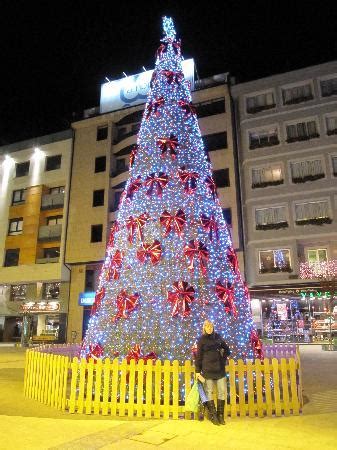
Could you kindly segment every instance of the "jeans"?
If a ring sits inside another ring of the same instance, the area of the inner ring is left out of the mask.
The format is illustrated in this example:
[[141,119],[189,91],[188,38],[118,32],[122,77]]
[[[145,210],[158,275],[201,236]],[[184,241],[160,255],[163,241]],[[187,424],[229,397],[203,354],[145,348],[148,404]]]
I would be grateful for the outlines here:
[[213,398],[213,390],[215,385],[216,385],[217,391],[217,399],[222,400],[226,400],[227,398],[227,382],[226,377],[224,377],[217,380],[210,379],[206,379],[204,385],[204,389],[207,397],[209,401],[214,399]]

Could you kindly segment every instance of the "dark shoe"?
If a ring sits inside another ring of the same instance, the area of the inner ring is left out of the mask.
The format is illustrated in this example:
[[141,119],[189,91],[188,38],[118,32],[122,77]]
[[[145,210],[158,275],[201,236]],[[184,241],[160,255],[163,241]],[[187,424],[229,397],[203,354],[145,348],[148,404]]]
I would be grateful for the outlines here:
[[205,405],[208,411],[209,420],[215,425],[220,425],[218,420],[217,413],[215,407],[214,400],[205,402]]
[[220,425],[225,425],[224,416],[224,412],[225,400],[219,400],[218,398],[217,403],[217,415],[218,421]]

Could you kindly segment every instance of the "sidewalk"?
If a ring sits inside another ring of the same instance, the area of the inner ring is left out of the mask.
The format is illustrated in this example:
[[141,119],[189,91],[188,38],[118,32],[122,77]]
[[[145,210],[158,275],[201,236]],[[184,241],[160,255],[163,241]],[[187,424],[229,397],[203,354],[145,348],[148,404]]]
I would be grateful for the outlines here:
[[279,449],[301,449],[308,448],[335,449],[337,440],[337,384],[335,380],[337,363],[337,352],[323,352],[318,346],[301,348],[304,392],[306,402],[302,416],[256,419],[227,419],[227,426],[217,427],[206,421],[169,420],[117,419],[104,417],[62,413],[32,400],[24,399],[22,392],[23,385],[24,351],[18,348],[0,348],[0,415],[1,424],[0,433],[0,450],[12,448],[29,450],[64,449],[153,449],[157,447],[165,449],[206,449]]

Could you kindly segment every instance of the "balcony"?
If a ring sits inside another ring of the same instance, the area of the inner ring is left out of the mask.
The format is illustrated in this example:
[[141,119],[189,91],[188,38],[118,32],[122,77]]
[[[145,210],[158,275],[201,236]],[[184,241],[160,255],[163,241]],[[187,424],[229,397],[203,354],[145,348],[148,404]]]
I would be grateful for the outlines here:
[[315,181],[321,179],[325,177],[325,175],[324,173],[320,173],[318,174],[312,175],[308,175],[301,177],[292,177],[292,182],[296,184],[308,182],[306,181]]
[[41,226],[39,229],[38,240],[41,241],[57,241],[61,239],[62,229],[62,225],[60,224],[56,224],[58,225],[53,225]]
[[58,193],[54,194],[47,194],[42,196],[41,209],[44,210],[59,208],[64,206],[64,193]]
[[36,264],[41,264],[54,263],[58,263],[59,261],[59,257],[47,257],[45,258],[37,258],[36,260]]

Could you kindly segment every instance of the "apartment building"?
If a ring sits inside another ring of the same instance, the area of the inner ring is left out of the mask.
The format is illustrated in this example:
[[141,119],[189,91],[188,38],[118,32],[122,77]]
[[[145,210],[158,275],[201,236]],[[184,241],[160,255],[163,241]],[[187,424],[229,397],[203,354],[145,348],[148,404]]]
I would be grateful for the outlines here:
[[243,213],[243,228],[245,239],[245,258],[246,278],[252,293],[252,306],[258,310],[260,326],[267,335],[272,335],[275,341],[303,340],[308,341],[319,337],[314,328],[324,316],[328,299],[318,279],[306,280],[300,278],[300,266],[305,263],[318,264],[337,259],[337,61],[327,63],[235,85],[231,90],[235,106]]
[[57,133],[0,147],[0,327],[0,341],[27,343],[29,340],[35,342],[65,342],[68,305],[68,297],[70,274],[69,270],[64,264],[64,250],[72,143],[72,130]]
[[[70,199],[68,230],[66,248],[66,262],[71,268],[71,278],[68,335],[75,342],[83,338],[98,282],[99,273],[105,254],[106,242],[111,226],[116,219],[119,201],[128,177],[129,159],[132,149],[135,144],[142,117],[152,71],[143,73],[102,85],[100,106],[86,111],[81,119],[72,124],[74,132],[74,150]],[[206,149],[214,169],[213,176],[217,186],[224,216],[231,230],[233,241],[243,268],[242,246],[241,242],[240,207],[238,203],[238,187],[235,154],[233,146],[232,117],[227,74],[223,74],[193,82],[194,68],[193,60],[186,60],[185,77],[191,80],[193,102],[197,109],[197,114]]]

